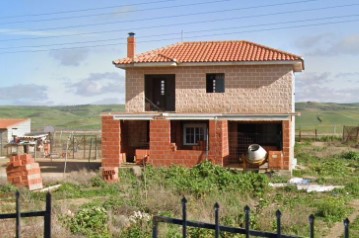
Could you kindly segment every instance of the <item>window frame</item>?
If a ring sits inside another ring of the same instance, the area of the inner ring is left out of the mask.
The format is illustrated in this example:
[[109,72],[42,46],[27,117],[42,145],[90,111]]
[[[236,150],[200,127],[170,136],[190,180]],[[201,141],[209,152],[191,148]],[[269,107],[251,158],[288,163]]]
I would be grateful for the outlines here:
[[[186,129],[189,128],[199,128],[203,129],[203,139],[199,138],[199,140],[206,140],[207,124],[205,123],[187,123],[183,124],[183,145],[193,146],[198,145],[198,139],[197,142],[191,143],[187,142],[187,134]],[[195,141],[197,136],[195,129],[193,135],[193,141]],[[198,134],[201,135],[199,132]]]
[[[225,74],[223,73],[207,73],[206,76],[206,93],[224,93],[225,91]],[[218,90],[218,88],[219,87],[215,85],[219,85],[220,86]]]

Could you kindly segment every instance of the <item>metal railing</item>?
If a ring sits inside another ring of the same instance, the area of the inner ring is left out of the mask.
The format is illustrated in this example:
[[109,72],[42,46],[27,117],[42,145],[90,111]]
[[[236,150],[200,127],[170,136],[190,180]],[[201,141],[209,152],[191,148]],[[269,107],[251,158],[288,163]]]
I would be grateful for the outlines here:
[[44,238],[51,238],[51,194],[47,192],[46,199],[46,207],[44,211],[25,212],[21,213],[20,210],[20,194],[17,190],[16,195],[16,212],[14,213],[0,214],[0,220],[5,219],[16,219],[16,231],[15,229],[16,238],[20,238],[21,236],[21,218],[34,217],[44,217]]
[[[252,230],[250,228],[250,208],[246,205],[244,209],[245,215],[245,223],[244,228],[241,228],[225,226],[219,224],[219,204],[217,203],[214,204],[214,214],[215,222],[214,224],[202,222],[195,221],[191,221],[187,220],[187,202],[186,198],[181,199],[182,207],[182,219],[179,219],[162,216],[153,216],[153,223],[152,238],[158,238],[158,227],[159,223],[173,224],[182,226],[182,237],[185,238],[187,237],[187,227],[202,228],[207,229],[214,230],[214,237],[219,238],[220,236],[220,232],[226,232],[234,234],[243,234],[247,238],[251,236],[257,237],[272,238],[298,238],[301,236],[288,235],[282,234],[282,225],[281,220],[282,214],[280,210],[276,210],[276,232],[271,232]],[[309,228],[310,238],[314,238],[314,222],[315,218],[314,215],[310,215],[308,221],[309,219]],[[349,221],[347,218],[343,221],[344,223],[344,238],[349,238]]]

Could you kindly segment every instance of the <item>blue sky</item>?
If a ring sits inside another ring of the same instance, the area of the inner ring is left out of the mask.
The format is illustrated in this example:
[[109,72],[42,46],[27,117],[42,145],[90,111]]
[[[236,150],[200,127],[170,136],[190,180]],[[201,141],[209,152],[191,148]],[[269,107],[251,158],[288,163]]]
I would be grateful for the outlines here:
[[127,0],[121,1],[109,0],[97,1],[93,0],[59,1],[37,0],[28,1],[0,0],[0,105],[62,105],[124,103],[124,71],[116,68],[112,64],[112,60],[126,56],[126,34],[131,31],[136,32],[138,53],[182,41],[235,40],[247,40],[294,53],[305,58],[305,72],[296,74],[296,101],[345,102],[359,102],[359,69],[357,65],[359,60],[359,0],[259,0],[255,1],[239,0]]

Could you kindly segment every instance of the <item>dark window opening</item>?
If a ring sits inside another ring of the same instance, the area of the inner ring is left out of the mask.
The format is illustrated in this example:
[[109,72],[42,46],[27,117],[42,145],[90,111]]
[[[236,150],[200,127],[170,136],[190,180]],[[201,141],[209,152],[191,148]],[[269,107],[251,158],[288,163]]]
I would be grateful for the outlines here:
[[175,75],[145,75],[145,111],[175,111]]
[[248,146],[252,144],[258,144],[264,147],[269,147],[276,148],[276,150],[282,150],[282,123],[238,123],[237,131],[235,140],[237,141],[238,145],[238,154],[247,154]]
[[209,93],[223,93],[225,90],[224,78],[224,74],[222,73],[218,73],[214,74],[207,74],[206,77],[206,92]]

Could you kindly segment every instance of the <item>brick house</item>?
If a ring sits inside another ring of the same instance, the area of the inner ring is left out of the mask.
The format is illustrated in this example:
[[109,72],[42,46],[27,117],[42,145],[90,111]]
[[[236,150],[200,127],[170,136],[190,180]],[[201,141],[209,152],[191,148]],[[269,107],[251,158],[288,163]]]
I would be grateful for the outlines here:
[[174,164],[186,166],[193,166],[206,159],[210,160],[222,166],[243,165],[248,146],[252,144],[259,144],[269,152],[268,168],[276,170],[291,170],[294,148],[295,103],[294,98],[294,73],[304,70],[304,62],[302,58],[293,54],[246,41],[183,42],[140,54],[135,54],[136,44],[135,34],[130,32],[127,43],[127,57],[113,61],[114,66],[126,70],[126,112],[102,115],[102,119],[103,167],[118,167],[123,160],[131,161],[134,157],[137,163],[145,162],[157,166],[166,166]]

